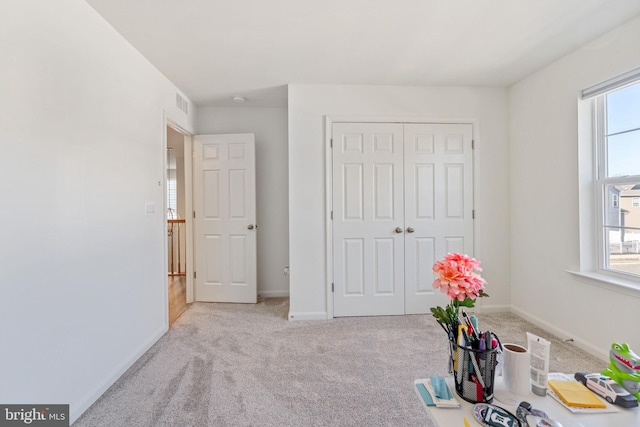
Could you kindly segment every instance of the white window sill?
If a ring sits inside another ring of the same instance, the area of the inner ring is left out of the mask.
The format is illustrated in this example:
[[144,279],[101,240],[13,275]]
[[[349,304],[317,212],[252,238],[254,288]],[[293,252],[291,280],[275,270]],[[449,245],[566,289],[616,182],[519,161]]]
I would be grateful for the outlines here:
[[640,298],[640,280],[628,279],[612,275],[602,273],[590,272],[579,272],[566,270],[567,272],[573,275],[575,279],[581,282],[605,289],[620,293],[637,298]]

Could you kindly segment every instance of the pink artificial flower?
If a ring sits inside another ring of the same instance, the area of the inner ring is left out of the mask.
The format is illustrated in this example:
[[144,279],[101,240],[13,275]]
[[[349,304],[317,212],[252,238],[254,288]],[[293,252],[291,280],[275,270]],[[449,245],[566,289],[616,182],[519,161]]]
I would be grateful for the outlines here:
[[433,270],[437,277],[433,283],[433,288],[447,294],[448,298],[452,300],[456,299],[462,301],[468,298],[475,300],[484,286],[486,282],[477,272],[482,271],[480,267],[480,262],[466,255],[457,253],[448,253],[443,260],[436,262],[433,266]]

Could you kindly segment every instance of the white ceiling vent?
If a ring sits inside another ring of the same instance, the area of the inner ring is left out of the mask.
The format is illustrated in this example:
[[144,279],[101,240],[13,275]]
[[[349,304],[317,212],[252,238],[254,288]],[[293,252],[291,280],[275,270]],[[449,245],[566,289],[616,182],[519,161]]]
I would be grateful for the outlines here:
[[181,96],[180,94],[176,93],[176,106],[186,114],[188,115],[189,114],[188,101]]

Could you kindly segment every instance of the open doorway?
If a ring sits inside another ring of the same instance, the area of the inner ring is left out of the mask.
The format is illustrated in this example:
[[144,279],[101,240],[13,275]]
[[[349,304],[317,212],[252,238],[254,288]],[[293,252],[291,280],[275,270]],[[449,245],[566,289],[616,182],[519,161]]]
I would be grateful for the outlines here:
[[190,182],[191,172],[191,165],[189,153],[191,152],[191,141],[190,136],[167,124],[166,133],[167,160],[166,183],[167,250],[168,298],[169,327],[185,311],[193,298],[191,290],[192,282],[190,275],[193,256],[192,252],[191,225],[189,212],[191,212]]

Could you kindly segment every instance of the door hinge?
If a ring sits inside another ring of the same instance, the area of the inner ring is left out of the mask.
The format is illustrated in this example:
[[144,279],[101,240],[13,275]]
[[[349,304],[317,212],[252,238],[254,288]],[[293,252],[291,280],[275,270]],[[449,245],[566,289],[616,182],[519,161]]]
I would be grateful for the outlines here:
[[472,210],[472,219],[475,219],[475,210]]
[[196,216],[196,211],[193,211],[193,217],[195,220]]
[[475,149],[475,140],[472,139],[472,150]]
[[332,221],[333,219],[333,209],[330,213],[330,217]]
[[331,138],[330,141],[330,148],[333,148],[333,138]]
[[193,276],[193,277],[195,280],[197,276],[196,271],[194,271]]
[[331,291],[333,294],[334,290],[334,283],[332,283],[331,287]]

